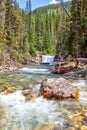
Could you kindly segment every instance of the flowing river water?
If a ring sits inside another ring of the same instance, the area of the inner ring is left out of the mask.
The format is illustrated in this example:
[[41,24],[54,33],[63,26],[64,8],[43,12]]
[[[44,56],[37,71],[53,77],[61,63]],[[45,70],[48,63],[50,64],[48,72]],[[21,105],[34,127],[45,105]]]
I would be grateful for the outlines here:
[[[85,80],[76,79],[72,80],[73,79],[68,79],[72,84],[79,88],[80,93],[80,97],[76,100],[72,99],[64,100],[48,100],[44,98],[41,96],[38,97],[34,100],[31,98],[33,94],[39,93],[40,84],[43,79],[48,78],[53,78],[51,77],[57,78],[60,76],[51,74],[47,66],[43,65],[39,65],[37,66],[25,67],[21,69],[22,70],[16,72],[12,72],[8,74],[0,76],[0,89],[1,89],[3,94],[0,94],[0,130],[87,130],[87,81]],[[14,93],[6,94],[3,93],[4,92],[3,87],[5,89],[13,87],[17,89]],[[26,96],[23,95],[23,91],[26,91],[24,90],[29,90],[28,98],[26,101]]]

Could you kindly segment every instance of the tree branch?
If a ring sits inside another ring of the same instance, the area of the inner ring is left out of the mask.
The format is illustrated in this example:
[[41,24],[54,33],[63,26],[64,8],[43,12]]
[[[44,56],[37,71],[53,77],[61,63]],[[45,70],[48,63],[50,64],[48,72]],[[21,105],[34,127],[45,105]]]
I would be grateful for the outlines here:
[[63,0],[60,0],[62,6],[68,16],[69,18],[70,16],[66,8],[65,8]]

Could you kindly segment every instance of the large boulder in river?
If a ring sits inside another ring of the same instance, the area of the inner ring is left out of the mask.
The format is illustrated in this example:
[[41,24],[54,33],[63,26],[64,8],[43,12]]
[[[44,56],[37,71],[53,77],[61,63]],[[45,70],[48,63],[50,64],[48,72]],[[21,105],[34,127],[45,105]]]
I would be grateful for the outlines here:
[[65,79],[63,78],[54,79],[56,78],[52,78],[50,79],[44,79],[41,84],[40,91],[43,96],[47,98],[54,98],[59,99],[74,98],[78,98],[79,96],[79,92],[77,88],[75,87]]

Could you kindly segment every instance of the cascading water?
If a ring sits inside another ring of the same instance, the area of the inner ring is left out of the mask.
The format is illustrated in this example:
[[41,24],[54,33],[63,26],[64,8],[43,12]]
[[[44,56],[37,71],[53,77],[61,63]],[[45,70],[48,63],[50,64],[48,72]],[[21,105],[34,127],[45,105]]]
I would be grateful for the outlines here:
[[[11,94],[6,95],[4,94],[0,94],[0,130],[55,130],[60,130],[77,129],[77,127],[78,121],[80,125],[82,123],[79,121],[79,117],[77,120],[77,115],[81,114],[83,120],[84,118],[83,123],[86,125],[87,120],[85,119],[86,114],[85,113],[87,109],[87,99],[86,92],[87,94],[87,89],[86,84],[87,86],[87,81],[85,80],[75,80],[74,83],[73,84],[79,88],[80,88],[81,92],[80,97],[78,100],[61,100],[63,101],[57,100],[48,100],[44,98],[41,96],[34,100],[32,100],[30,99],[27,103],[25,99],[26,97],[25,95],[24,97],[22,93],[23,89],[29,87],[27,86],[31,81],[32,85],[32,92],[29,93],[36,93],[36,91],[39,91],[39,86],[37,83],[37,81],[41,81],[40,82],[45,78],[49,78],[54,77],[54,75],[52,74],[50,74],[50,72],[47,67],[48,66],[37,66],[31,67],[33,66],[29,67],[24,67],[21,71],[17,72],[14,72],[8,75],[3,76],[1,77],[0,75],[0,82],[1,86],[2,86],[6,85],[4,83],[5,81],[7,86],[9,84],[11,84],[12,87],[13,85],[18,88],[20,88],[20,90],[18,90],[15,92]],[[56,78],[58,78],[58,75],[55,75],[55,79]],[[81,126],[78,125],[79,129]],[[73,81],[70,80],[70,82],[73,82]],[[36,83],[36,88],[35,86]]]
[[[25,130],[36,130],[36,128],[40,129],[41,130],[40,128],[44,127],[42,126],[51,125],[54,129],[54,123],[56,126],[56,123],[59,124],[60,128],[63,128],[63,123],[64,119],[60,118],[59,119],[57,122],[57,118],[59,113],[60,115],[60,112],[56,112],[56,107],[57,107],[55,103],[53,101],[49,101],[45,99],[42,98],[44,97],[40,97],[35,100],[36,101],[25,102],[25,98],[21,93],[21,91],[19,91],[12,94],[8,95],[0,95],[0,106],[4,106],[8,108],[9,110],[6,111],[5,114],[4,118],[6,119],[6,124],[3,125],[3,124],[4,123],[0,124],[1,125],[0,130],[14,130],[18,129]],[[3,119],[2,117],[1,121],[1,123]],[[61,122],[61,125],[58,123]]]
[[47,63],[52,64],[54,60],[54,56],[52,56],[42,55],[42,63]]

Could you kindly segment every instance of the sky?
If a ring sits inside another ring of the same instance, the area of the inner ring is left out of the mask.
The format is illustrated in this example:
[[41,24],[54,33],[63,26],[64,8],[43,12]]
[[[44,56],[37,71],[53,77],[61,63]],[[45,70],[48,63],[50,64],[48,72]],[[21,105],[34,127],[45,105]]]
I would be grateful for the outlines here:
[[[55,0],[31,0],[32,5],[32,9],[38,8],[38,7],[50,4],[53,4],[54,2],[54,4],[58,2]],[[20,8],[25,8],[26,6],[26,0],[17,0],[19,4]],[[66,1],[68,0],[63,0]]]

